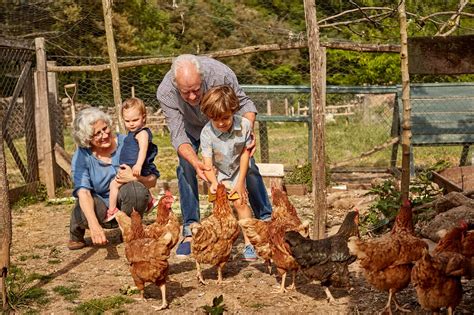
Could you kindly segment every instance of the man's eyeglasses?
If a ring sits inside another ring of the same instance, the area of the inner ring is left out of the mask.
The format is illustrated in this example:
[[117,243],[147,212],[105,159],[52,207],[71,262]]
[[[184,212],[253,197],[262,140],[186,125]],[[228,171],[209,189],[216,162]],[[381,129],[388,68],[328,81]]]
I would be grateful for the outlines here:
[[104,135],[108,135],[110,132],[111,131],[109,126],[105,126],[100,130],[93,134],[93,136],[92,136],[94,140],[100,140],[103,136]]

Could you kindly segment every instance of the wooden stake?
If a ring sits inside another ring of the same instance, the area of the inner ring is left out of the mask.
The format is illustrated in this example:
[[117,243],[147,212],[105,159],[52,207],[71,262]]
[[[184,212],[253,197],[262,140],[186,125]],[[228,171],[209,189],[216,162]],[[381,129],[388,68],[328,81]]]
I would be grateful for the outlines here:
[[113,35],[112,16],[112,5],[111,0],[102,0],[104,18],[106,34],[108,50],[112,80],[113,91],[115,108],[116,108],[116,114],[118,125],[119,132],[124,133],[124,128],[122,118],[120,114],[121,102],[122,104],[120,89],[120,85],[119,72],[117,60],[116,48]]
[[325,97],[324,93],[325,89],[325,75],[322,75],[322,70],[325,69],[323,54],[326,52],[320,49],[319,28],[316,16],[316,5],[314,0],[304,0],[304,5],[310,62],[311,92],[312,114],[312,168],[314,207],[313,238],[320,239],[325,237],[326,213],[327,204],[326,197],[326,191],[325,150]]
[[401,192],[402,202],[408,199],[409,194],[410,172],[410,150],[412,133],[411,132],[411,114],[410,91],[410,82],[408,66],[408,54],[407,25],[405,7],[405,0],[402,0],[398,8],[400,27],[401,48],[400,53],[402,81],[402,100],[403,112],[402,117],[403,117],[401,138],[402,150],[402,165],[401,188]]

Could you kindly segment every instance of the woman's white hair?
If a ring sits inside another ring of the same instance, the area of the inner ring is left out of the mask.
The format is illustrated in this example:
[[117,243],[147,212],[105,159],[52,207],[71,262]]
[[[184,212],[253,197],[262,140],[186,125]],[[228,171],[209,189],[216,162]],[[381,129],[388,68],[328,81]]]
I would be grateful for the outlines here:
[[94,132],[93,126],[96,122],[101,121],[105,122],[110,128],[112,125],[112,120],[110,116],[99,109],[94,107],[90,107],[82,110],[78,113],[73,123],[73,129],[72,133],[74,141],[79,147],[90,148],[90,143],[92,139]]
[[202,78],[202,74],[203,75],[200,62],[197,56],[190,54],[183,54],[173,59],[171,67],[171,72],[173,75],[173,83],[176,83],[176,77],[178,70],[179,70],[185,67],[188,67],[190,64],[194,66]]

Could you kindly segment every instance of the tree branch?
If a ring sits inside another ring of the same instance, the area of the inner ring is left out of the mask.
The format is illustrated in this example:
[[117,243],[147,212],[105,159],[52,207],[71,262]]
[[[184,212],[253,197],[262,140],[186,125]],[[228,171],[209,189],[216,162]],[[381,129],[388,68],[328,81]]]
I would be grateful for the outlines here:
[[[459,7],[455,14],[452,15],[441,27],[435,35],[436,36],[446,36],[450,34],[456,30],[458,28],[460,19],[460,14],[468,3],[469,0],[460,0]],[[441,33],[450,25],[453,24],[451,28],[447,31],[445,33]]]

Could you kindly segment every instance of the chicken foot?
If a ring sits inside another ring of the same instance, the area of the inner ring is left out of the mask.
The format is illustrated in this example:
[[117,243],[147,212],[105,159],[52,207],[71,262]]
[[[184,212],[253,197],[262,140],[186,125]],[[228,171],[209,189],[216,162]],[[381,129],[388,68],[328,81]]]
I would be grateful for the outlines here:
[[196,261],[197,277],[200,284],[207,285],[207,284],[204,280],[202,274],[200,264]]
[[396,299],[395,295],[394,293],[393,300],[396,307],[396,310],[400,310],[399,311],[408,313],[411,312],[410,310],[403,307],[399,305],[397,300]]
[[272,293],[286,293],[287,291],[285,287],[286,277],[287,273],[286,272],[282,274],[282,278],[281,282],[280,289],[275,291],[272,291]]
[[160,285],[160,289],[162,297],[162,305],[160,307],[152,306],[156,311],[162,310],[168,308],[168,303],[166,297],[166,286],[167,285],[164,284]]
[[337,304],[336,301],[332,295],[328,287],[327,286],[323,286],[324,291],[327,297],[327,301],[331,304]]

